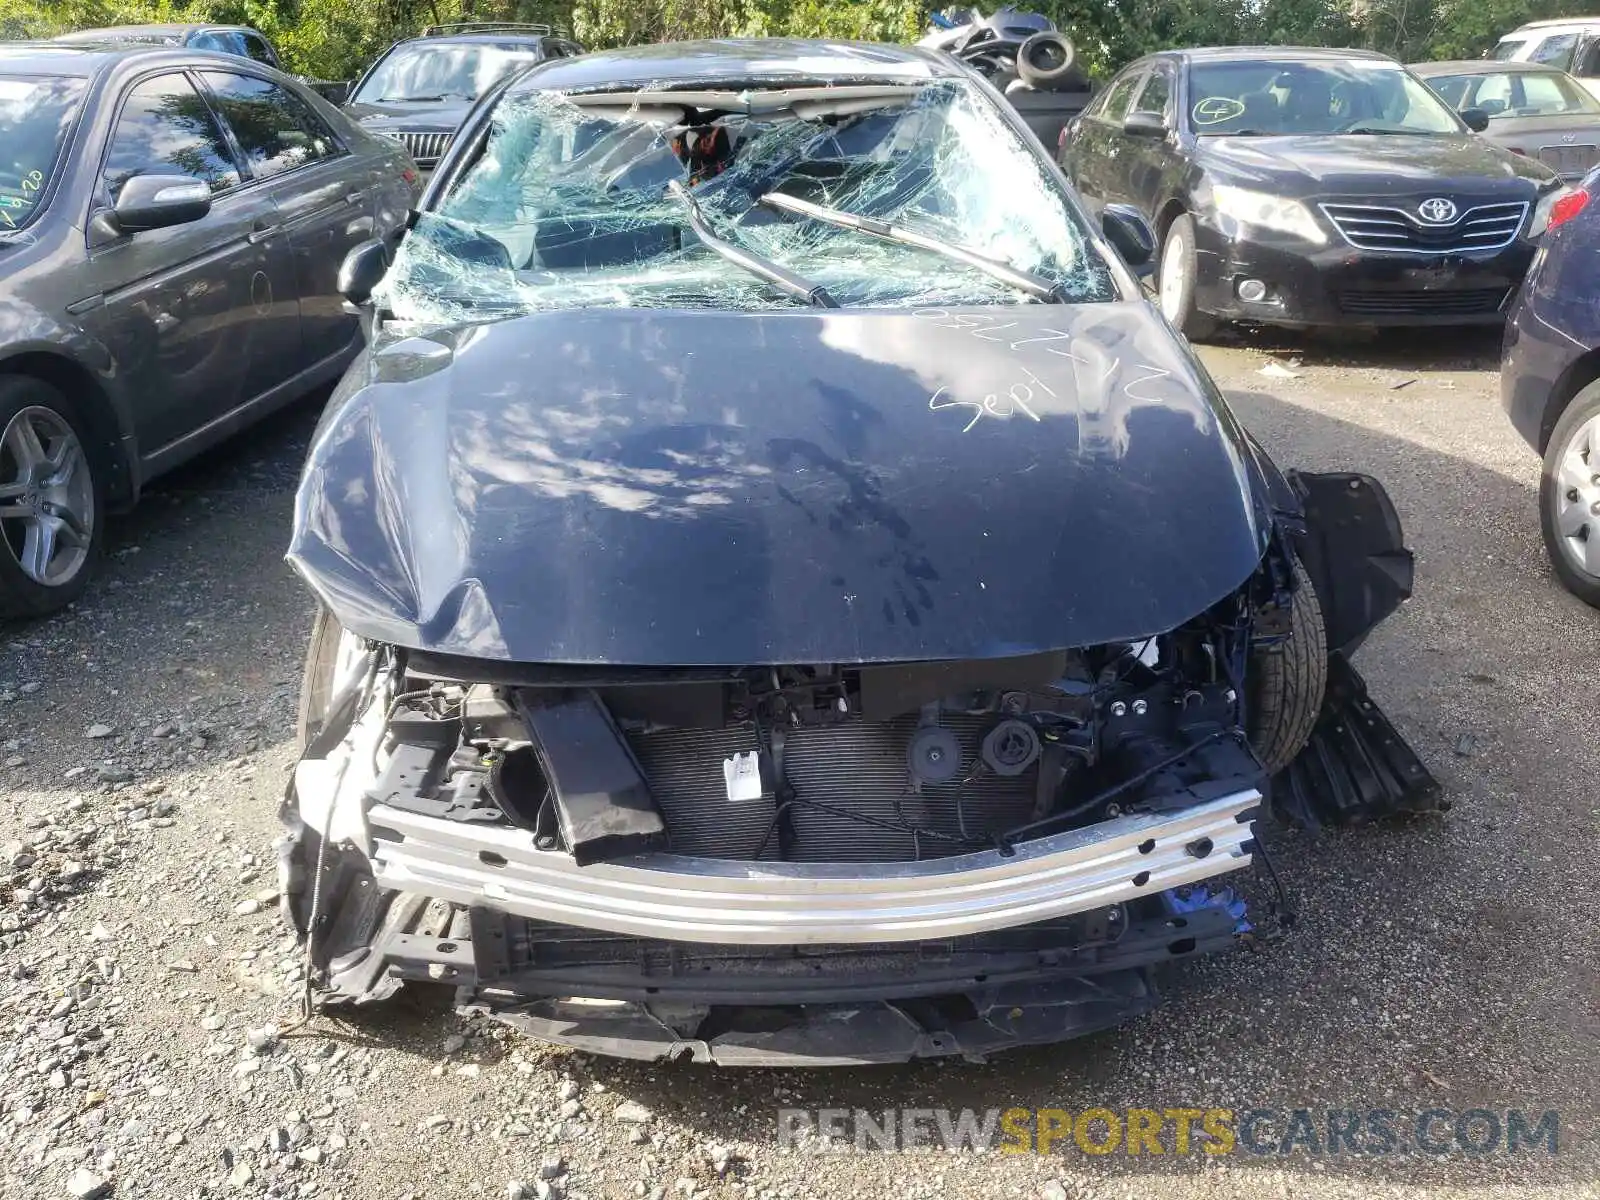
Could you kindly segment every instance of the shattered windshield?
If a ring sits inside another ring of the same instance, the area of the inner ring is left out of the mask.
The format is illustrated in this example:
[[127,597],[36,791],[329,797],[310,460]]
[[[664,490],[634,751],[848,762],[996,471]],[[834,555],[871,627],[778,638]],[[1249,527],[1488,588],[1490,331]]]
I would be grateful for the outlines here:
[[[512,95],[500,104],[484,151],[408,235],[377,297],[401,320],[450,322],[582,306],[785,307],[803,302],[701,241],[692,217],[716,240],[821,287],[842,307],[1030,303],[1030,295],[996,274],[927,247],[934,241],[1042,279],[1057,300],[1087,302],[1117,299],[1114,281],[1055,179],[983,96],[959,80],[924,84],[733,93],[663,92],[571,96],[544,91]],[[773,204],[775,195],[870,219],[881,235],[804,215],[805,206]],[[883,237],[881,226],[891,226],[914,242]]]

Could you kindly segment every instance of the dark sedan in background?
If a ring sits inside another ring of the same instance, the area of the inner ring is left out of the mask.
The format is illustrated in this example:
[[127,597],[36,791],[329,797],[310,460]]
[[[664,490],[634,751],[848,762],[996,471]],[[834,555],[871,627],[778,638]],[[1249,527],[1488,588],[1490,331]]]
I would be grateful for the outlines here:
[[235,57],[164,47],[11,43],[0,47],[0,616],[36,615],[60,607],[82,592],[104,541],[104,512],[133,503],[145,482],[318,384],[338,377],[360,346],[359,329],[336,288],[337,265],[352,245],[399,230],[416,195],[417,171],[400,146],[365,133],[308,89],[271,68]]
[[1206,336],[1222,319],[1284,325],[1414,325],[1500,322],[1505,300],[1522,278],[1562,183],[1547,167],[1477,139],[1471,129],[1488,124],[1483,112],[1456,113],[1398,63],[1379,55],[1354,51],[1282,48],[1230,48],[1165,52],[1142,59],[1123,70],[1061,140],[1061,162],[1091,208],[1133,203],[1151,219],[1161,243],[1158,292],[1161,311],[1190,337]]
[[1537,63],[1508,63],[1489,61],[1418,63],[1409,68],[1457,110],[1480,109],[1489,119],[1482,136],[1516,154],[1536,158],[1566,180],[1577,181],[1600,161],[1600,102],[1569,74],[1555,67]]
[[1600,290],[1594,266],[1600,255],[1600,174],[1599,170],[1559,200],[1551,214],[1551,228],[1512,310],[1505,337],[1501,380],[1503,401],[1516,430],[1543,459],[1540,505],[1542,532],[1554,569],[1565,586],[1589,604],[1600,608],[1600,312],[1595,303]]
[[[133,44],[156,45],[210,51],[248,59],[280,70],[282,65],[276,49],[262,32],[249,26],[189,22],[185,23],[153,23],[82,29],[58,36],[53,40],[73,44]],[[342,103],[349,90],[349,81],[331,81],[295,76],[332,103]]]
[[396,43],[370,66],[351,91],[346,111],[370,131],[402,141],[424,172],[430,172],[441,158],[476,99],[494,83],[517,70],[541,62],[581,54],[581,47],[554,34],[548,25],[512,23],[469,23],[429,27],[421,36]]

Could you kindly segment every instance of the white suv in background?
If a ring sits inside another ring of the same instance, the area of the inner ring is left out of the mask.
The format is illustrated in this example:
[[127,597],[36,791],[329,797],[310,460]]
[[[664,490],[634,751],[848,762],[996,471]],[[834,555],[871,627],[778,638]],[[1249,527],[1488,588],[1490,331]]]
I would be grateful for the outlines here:
[[1554,65],[1577,77],[1590,92],[1600,97],[1600,16],[1589,18],[1565,18],[1531,22],[1502,37],[1491,54],[1494,59],[1505,61],[1529,61]]

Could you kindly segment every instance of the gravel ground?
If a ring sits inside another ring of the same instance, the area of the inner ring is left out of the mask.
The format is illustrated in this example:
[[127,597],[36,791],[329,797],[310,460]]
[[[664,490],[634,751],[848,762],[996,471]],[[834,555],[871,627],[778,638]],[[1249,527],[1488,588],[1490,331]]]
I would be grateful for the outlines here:
[[[1393,827],[1312,837],[1276,832],[1277,862],[1302,914],[1298,929],[1269,948],[1189,965],[1174,976],[1165,1008],[1116,1032],[988,1063],[811,1072],[652,1067],[596,1059],[531,1043],[493,1025],[459,1020],[431,994],[293,1029],[300,963],[274,912],[274,811],[286,779],[308,599],[282,562],[295,473],[315,416],[314,404],[269,423],[211,462],[168,479],[117,530],[106,572],[74,611],[0,633],[0,1192],[4,1197],[628,1197],[1103,1197],[1600,1195],[1600,1040],[1594,895],[1600,743],[1592,734],[1600,679],[1596,614],[1561,592],[1544,562],[1535,517],[1536,464],[1509,431],[1496,402],[1492,338],[1418,337],[1366,343],[1246,339],[1202,353],[1244,420],[1284,465],[1371,471],[1391,488],[1420,561],[1416,599],[1378,632],[1358,660],[1385,708],[1432,766],[1455,802],[1448,815]],[[1558,1109],[1560,1154],[1126,1156],[965,1154],[832,1152],[815,1138],[792,1150],[777,1146],[777,1108],[1094,1107]]]

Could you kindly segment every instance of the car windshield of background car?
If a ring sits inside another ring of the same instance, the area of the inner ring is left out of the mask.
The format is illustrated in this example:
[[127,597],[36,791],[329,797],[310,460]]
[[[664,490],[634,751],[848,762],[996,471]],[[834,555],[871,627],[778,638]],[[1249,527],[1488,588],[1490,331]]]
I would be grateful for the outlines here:
[[0,237],[27,226],[36,214],[38,205],[56,168],[85,86],[82,79],[13,75],[0,75]]
[[475,100],[482,92],[511,71],[539,61],[539,51],[533,46],[513,47],[474,44],[438,45],[418,43],[394,49],[375,69],[353,98],[353,102],[424,102],[445,99]]
[[1191,67],[1187,117],[1196,135],[1241,136],[1364,134],[1438,135],[1462,133],[1462,126],[1451,110],[1425,85],[1396,64],[1378,61],[1329,59],[1316,61],[1258,60],[1195,64]]

